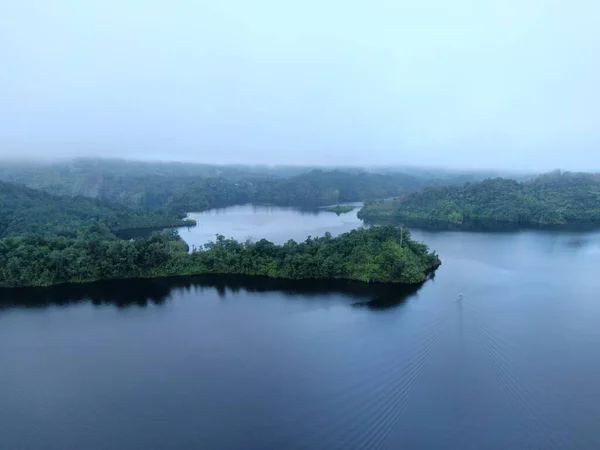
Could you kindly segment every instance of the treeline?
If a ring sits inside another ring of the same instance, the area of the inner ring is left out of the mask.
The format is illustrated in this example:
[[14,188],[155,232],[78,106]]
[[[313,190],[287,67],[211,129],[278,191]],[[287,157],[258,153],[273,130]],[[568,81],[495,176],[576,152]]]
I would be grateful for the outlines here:
[[92,199],[79,196],[74,198],[62,196],[56,196],[15,184],[0,182],[0,237],[17,234],[52,234],[71,233],[76,230],[95,225],[97,230],[105,229],[103,233],[132,228],[152,228],[190,225],[195,222],[183,219],[183,215],[159,209],[148,210],[142,209],[131,209],[121,205],[111,203],[104,199]]
[[480,224],[510,224],[516,226],[557,226],[573,224],[600,224],[600,174],[576,173],[555,171],[525,182],[501,178],[489,179],[474,183],[467,183],[462,186],[427,187],[419,191],[388,202],[369,202],[359,212],[359,217],[365,220],[382,220],[389,219],[433,225],[443,223],[459,227],[476,227]]
[[391,282],[414,284],[422,282],[441,263],[436,254],[429,251],[426,245],[413,241],[408,230],[389,226],[355,230],[334,238],[329,235],[319,238],[309,238],[303,242],[289,241],[280,247],[264,239],[254,243],[243,243],[220,236],[202,250],[189,253],[187,246],[176,233],[167,231],[155,234],[151,238],[131,241],[112,239],[92,229],[78,230],[74,236],[56,235],[19,235],[0,239],[0,287],[38,286],[99,280],[199,274],[241,274],[293,279],[349,279],[370,282]]
[[179,237],[168,232],[157,233],[150,238],[129,241],[117,239],[114,235],[94,226],[78,229],[72,229],[70,233],[38,235],[34,234],[16,235],[0,239],[0,287],[45,286],[63,283],[77,283],[104,279],[119,278],[146,277],[173,273],[169,268],[169,262],[177,260],[177,256],[187,255],[187,246]]
[[166,261],[168,256],[187,251],[187,246],[180,239],[169,234],[159,234],[147,240],[125,241],[118,239],[114,233],[122,229],[156,227],[161,228],[191,224],[188,221],[159,210],[144,211],[132,209],[100,199],[79,197],[56,196],[20,185],[0,182],[0,286],[42,286],[65,282],[75,282],[140,274],[143,267],[150,269]]
[[478,174],[445,174],[438,172],[418,172],[414,175],[405,172],[391,171],[384,173],[375,173],[357,169],[331,170],[318,170],[306,168],[275,168],[240,166],[213,166],[197,164],[137,162],[95,159],[70,161],[42,164],[3,164],[0,168],[0,180],[19,183],[57,195],[82,196],[105,199],[129,207],[141,209],[160,209],[180,213],[247,203],[265,203],[283,206],[312,207],[356,201],[386,198],[416,191],[424,186],[445,184],[476,178]]

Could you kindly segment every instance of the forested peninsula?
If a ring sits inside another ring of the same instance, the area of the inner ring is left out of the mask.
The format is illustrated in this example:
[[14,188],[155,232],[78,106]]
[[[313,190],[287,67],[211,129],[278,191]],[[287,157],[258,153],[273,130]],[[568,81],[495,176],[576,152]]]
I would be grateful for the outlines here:
[[327,234],[323,237],[307,239],[303,242],[289,241],[280,247],[264,239],[257,242],[240,242],[220,236],[202,249],[190,253],[187,245],[174,230],[159,231],[149,238],[130,240],[119,239],[115,234],[118,230],[133,227],[167,227],[188,223],[166,211],[129,208],[103,199],[57,196],[9,183],[0,183],[0,287],[46,286],[65,283],[77,283],[108,279],[140,278],[200,274],[240,274],[292,279],[349,279],[367,282],[420,283],[441,263],[438,256],[428,250],[426,245],[413,241],[408,230],[391,226],[354,230],[337,237]]
[[554,171],[529,181],[519,182],[511,179],[497,178],[456,186],[446,186],[426,187],[416,192],[399,197],[391,201],[367,202],[358,214],[359,218],[368,221],[383,221],[387,220],[412,225],[473,229],[492,226],[505,227],[556,227],[574,225],[600,225],[600,174],[560,172]]

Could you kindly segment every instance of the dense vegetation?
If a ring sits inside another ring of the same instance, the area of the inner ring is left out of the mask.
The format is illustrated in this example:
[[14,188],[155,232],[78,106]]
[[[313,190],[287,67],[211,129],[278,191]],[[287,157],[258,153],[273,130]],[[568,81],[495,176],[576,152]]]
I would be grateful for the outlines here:
[[328,232],[324,237],[310,238],[300,243],[291,240],[282,246],[278,246],[264,239],[254,243],[248,242],[242,243],[219,236],[216,241],[206,245],[204,251],[193,252],[190,256],[194,273],[230,273],[268,276],[277,278],[304,279],[310,278],[349,279],[371,282],[396,282],[412,284],[424,281],[428,273],[439,265],[440,261],[436,254],[429,252],[427,245],[412,240],[408,230],[388,225],[384,226],[353,230],[334,238]]
[[8,287],[25,286],[42,286],[70,282],[82,282],[102,279],[201,274],[242,274],[294,279],[350,279],[371,282],[395,282],[413,284],[424,281],[428,273],[441,264],[436,254],[429,252],[427,246],[412,240],[408,231],[389,226],[355,230],[335,238],[329,235],[319,238],[310,238],[300,243],[289,241],[280,247],[264,239],[254,243],[242,243],[219,235],[215,242],[206,244],[204,249],[189,253],[187,246],[176,233],[167,231],[155,234],[151,238],[130,241],[120,240],[94,229],[77,230],[73,235],[19,235],[0,239],[0,286]]
[[80,197],[73,198],[56,196],[15,184],[0,182],[0,237],[16,234],[34,233],[38,234],[53,234],[81,229],[93,226],[97,229],[103,229],[107,232],[131,228],[146,228],[191,225],[193,221],[184,220],[181,216],[158,210],[133,210],[117,204],[112,204],[105,200]]
[[439,264],[437,256],[428,252],[427,247],[411,240],[407,230],[385,227],[354,231],[337,238],[328,235],[298,243],[290,241],[281,247],[264,240],[254,243],[241,243],[221,236],[201,250],[190,253],[188,247],[173,229],[153,234],[149,239],[123,240],[114,235],[117,230],[144,227],[167,227],[180,224],[182,220],[157,210],[132,209],[100,199],[79,197],[56,196],[19,185],[0,182],[0,287],[39,286],[106,279],[135,278],[196,274],[242,274],[294,279],[317,278],[414,283],[423,281],[427,273]]
[[369,202],[359,213],[359,217],[368,220],[377,220],[388,219],[426,223],[444,223],[460,227],[476,227],[483,223],[511,224],[517,226],[557,226],[571,224],[600,224],[600,174],[575,173],[555,171],[530,181],[522,182],[501,178],[489,179],[475,183],[468,183],[462,186],[429,187],[389,202]]
[[1,164],[0,169],[0,180],[23,184],[36,189],[41,189],[52,194],[101,198],[133,208],[158,208],[180,213],[247,203],[264,203],[286,206],[313,207],[344,202],[386,198],[412,192],[424,186],[446,184],[476,178],[476,175],[418,172],[417,176],[405,172],[389,170],[385,173],[375,173],[357,169],[331,170],[317,170],[306,168],[283,168],[210,166],[198,164],[130,162],[109,160],[84,159],[79,160],[42,164]]

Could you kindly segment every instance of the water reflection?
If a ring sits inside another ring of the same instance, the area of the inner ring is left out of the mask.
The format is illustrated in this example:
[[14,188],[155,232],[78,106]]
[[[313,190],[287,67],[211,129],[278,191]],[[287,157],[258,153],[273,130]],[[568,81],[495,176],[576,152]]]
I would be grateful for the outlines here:
[[374,310],[394,308],[402,304],[409,298],[416,294],[422,285],[369,284],[355,281],[341,280],[309,280],[311,281],[275,279],[265,277],[218,275],[202,275],[204,276],[133,280],[116,280],[74,285],[64,285],[46,288],[6,289],[0,290],[0,309],[17,308],[42,308],[52,306],[65,306],[78,303],[89,302],[96,305],[111,305],[122,308],[132,306],[146,307],[150,304],[159,305],[169,301],[175,292],[183,290],[215,290],[222,299],[229,294],[243,291],[251,293],[276,292],[289,297],[317,298],[334,293],[342,294],[349,299],[349,304],[354,307]]
[[109,304],[119,307],[125,307],[134,305],[143,306],[150,304],[162,304],[167,300],[172,290],[175,286],[172,281],[154,280],[117,280],[105,282],[89,283],[75,285],[63,285],[46,288],[36,288],[4,289],[0,290],[0,309],[15,308],[42,308],[50,306],[66,306],[78,303],[89,302],[96,305]]

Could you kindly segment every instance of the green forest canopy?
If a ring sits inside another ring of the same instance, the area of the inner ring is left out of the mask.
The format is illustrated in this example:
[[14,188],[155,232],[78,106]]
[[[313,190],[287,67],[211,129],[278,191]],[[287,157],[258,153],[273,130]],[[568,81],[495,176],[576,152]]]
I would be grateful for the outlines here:
[[83,159],[71,161],[42,164],[3,164],[0,168],[0,180],[23,184],[36,189],[41,189],[53,194],[101,198],[133,208],[167,209],[179,213],[196,211],[247,203],[265,203],[283,206],[313,207],[347,202],[386,198],[412,192],[428,185],[440,185],[479,179],[482,174],[430,172],[413,170],[414,174],[401,171],[388,170],[383,173],[369,172],[355,168],[324,170],[305,168],[275,168],[240,166],[212,166],[199,164],[157,163],[94,159]]
[[501,223],[512,223],[520,225],[556,225],[594,223],[600,223],[600,174],[576,173],[555,171],[538,177],[531,181],[521,182],[509,179],[497,178],[474,183],[467,183],[462,186],[449,186],[429,187],[389,202],[369,202],[359,212],[359,217],[366,220],[392,219],[443,222],[458,225],[469,225],[474,221],[493,221]]
[[289,241],[280,247],[264,239],[254,243],[242,243],[219,235],[215,242],[208,243],[204,249],[189,253],[187,246],[175,232],[157,233],[150,238],[129,241],[109,238],[92,230],[79,230],[74,236],[56,235],[19,235],[0,239],[0,287],[41,286],[70,282],[82,282],[106,279],[202,274],[242,274],[294,279],[350,279],[368,282],[393,282],[413,284],[422,282],[441,262],[436,254],[429,251],[426,245],[413,241],[408,231],[391,226],[355,230],[335,238],[328,234],[320,238],[309,238],[303,242]]
[[338,237],[309,238],[301,243],[290,241],[280,247],[264,239],[255,243],[241,243],[221,236],[201,250],[189,253],[188,247],[174,230],[162,231],[147,239],[123,240],[116,237],[114,231],[130,227],[169,226],[168,220],[178,220],[158,212],[132,209],[100,199],[58,196],[16,185],[0,182],[0,287],[39,286],[106,279],[197,274],[243,274],[295,279],[314,278],[352,279],[370,282],[375,281],[419,284],[439,263],[439,258],[424,245],[412,240],[408,231],[390,227],[376,227],[366,230],[355,230]]
[[57,196],[15,184],[0,182],[0,238],[13,234],[33,233],[38,234],[53,234],[60,231],[71,230],[91,225],[95,225],[105,227],[111,231],[134,228],[168,227],[190,225],[193,221],[183,220],[180,216],[158,210],[134,210],[118,204],[111,203],[103,199],[92,199],[79,196],[74,198],[62,196]]

